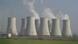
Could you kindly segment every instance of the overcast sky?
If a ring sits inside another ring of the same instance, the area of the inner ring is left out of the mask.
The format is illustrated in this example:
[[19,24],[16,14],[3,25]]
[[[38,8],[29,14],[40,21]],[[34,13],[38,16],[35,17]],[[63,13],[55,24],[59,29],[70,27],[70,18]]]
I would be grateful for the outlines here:
[[[35,5],[34,5],[37,12],[38,12],[39,16],[41,16],[41,12],[45,9],[43,8],[51,8],[51,9],[55,15],[58,15],[59,11],[62,11],[63,15],[66,14],[68,14],[69,15],[71,19],[72,31],[72,32],[77,34],[78,32],[78,0],[45,0],[41,1],[43,0],[39,1],[41,0],[36,0]],[[17,18],[17,29],[20,30],[20,25],[22,16],[23,17],[25,17],[30,14],[28,13],[27,12],[24,5],[23,0],[0,0],[0,29],[1,27],[0,32],[2,28],[2,31],[6,30],[4,31],[6,31],[7,24],[7,20],[9,16],[16,16]]]

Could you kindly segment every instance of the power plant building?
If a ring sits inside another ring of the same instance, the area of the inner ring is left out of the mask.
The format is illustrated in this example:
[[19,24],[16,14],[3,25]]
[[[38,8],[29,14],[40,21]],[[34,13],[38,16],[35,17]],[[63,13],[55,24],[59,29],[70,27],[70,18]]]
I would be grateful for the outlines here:
[[63,19],[63,36],[66,37],[72,37],[71,26],[70,19],[68,15],[65,15]]
[[49,21],[48,17],[41,17],[40,20],[40,31],[39,32],[40,36],[50,36],[49,28],[48,23],[48,19]]
[[39,34],[40,23],[40,19],[35,19],[35,23],[37,34]]
[[25,18],[22,18],[21,21],[21,29],[19,34],[21,35],[25,35],[26,29],[25,31],[25,26],[26,22],[25,24]]
[[27,36],[37,36],[36,28],[35,23],[35,16],[30,16],[28,17],[27,18],[27,22],[26,33]]
[[57,37],[61,37],[62,36],[60,24],[60,18],[58,16],[52,19],[52,27],[51,36]]
[[7,30],[7,34],[10,34],[11,36],[11,34],[15,36],[18,35],[16,25],[16,17],[9,17],[8,20],[8,25]]
[[[39,36],[37,35],[42,36],[49,36],[53,37],[51,36],[56,37],[63,37],[61,36],[66,37],[72,37],[71,26],[70,20],[68,15],[65,15],[62,20],[63,25],[62,23],[63,27],[62,26],[63,30],[61,32],[61,23],[60,25],[61,21],[59,16],[53,17],[51,20],[50,18],[46,16],[47,17],[40,17],[40,19],[36,19],[36,17],[34,16],[28,16],[27,19],[27,24],[25,23],[25,19],[23,17],[21,20],[21,29],[19,34],[21,35],[34,36]],[[18,35],[17,29],[16,26],[16,17],[9,17],[8,20],[8,24],[7,31],[8,37],[11,37],[13,34],[14,36]],[[26,29],[25,30],[25,25],[26,25]]]

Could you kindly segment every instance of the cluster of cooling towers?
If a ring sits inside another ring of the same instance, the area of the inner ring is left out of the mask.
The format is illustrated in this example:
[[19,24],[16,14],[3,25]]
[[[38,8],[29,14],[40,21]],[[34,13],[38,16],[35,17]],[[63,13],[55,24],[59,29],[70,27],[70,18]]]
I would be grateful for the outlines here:
[[[8,36],[15,35],[15,36],[19,35],[23,35],[24,37],[24,35],[29,36],[51,36],[62,37],[63,36],[72,37],[71,27],[70,22],[69,16],[67,15],[66,14],[62,20],[60,20],[62,19],[58,17],[60,16],[57,16],[51,19],[47,17],[40,17],[40,19],[36,19],[35,16],[28,16],[27,19],[28,20],[24,19],[24,17],[21,21],[21,28],[20,33],[17,32],[16,25],[16,17],[9,17],[8,20],[8,26],[7,30]],[[25,24],[25,20],[28,22],[26,23]],[[26,29],[25,27],[26,24]]]

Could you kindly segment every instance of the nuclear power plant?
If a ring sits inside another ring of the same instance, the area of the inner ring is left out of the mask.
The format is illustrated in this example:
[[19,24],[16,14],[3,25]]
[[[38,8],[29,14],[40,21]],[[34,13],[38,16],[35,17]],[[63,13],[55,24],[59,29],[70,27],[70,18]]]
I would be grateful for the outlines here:
[[71,23],[70,19],[68,15],[66,15],[62,18],[59,16],[53,14],[50,8],[44,8],[44,10],[41,14],[41,16],[39,16],[39,15],[35,9],[34,2],[35,4],[35,0],[27,0],[25,3],[25,0],[23,6],[27,8],[24,10],[29,10],[27,11],[28,13],[27,12],[28,16],[25,17],[27,18],[22,18],[20,19],[21,21],[20,25],[21,23],[20,32],[17,31],[20,29],[17,29],[16,21],[16,17],[15,16],[11,17],[8,18],[8,22],[7,31],[7,36],[9,37],[22,35],[23,36],[28,37],[32,36],[30,37],[41,37],[42,35],[43,38],[47,37],[51,38],[52,37],[72,37],[73,36],[71,28]]
[[[43,36],[43,37],[72,37],[73,35],[72,35],[72,31],[71,31],[71,22],[70,22],[70,19],[68,15],[65,15],[63,18],[60,18],[59,16],[53,16],[53,18],[51,19],[49,17],[46,16],[46,17],[40,17],[40,19],[36,19],[35,16],[27,16],[26,20],[27,19],[27,24],[25,23],[25,18],[23,18],[21,19],[21,29],[20,29],[20,33],[18,34],[18,32],[17,32],[17,28],[16,28],[16,17],[8,17],[8,27],[7,27],[7,34],[8,34],[8,37],[11,37],[11,36],[18,36],[18,35],[23,35],[23,36],[36,36],[37,37]],[[62,26],[61,26],[61,23],[62,23]],[[26,25],[26,28],[25,28],[25,25]],[[62,19],[62,20],[61,19]],[[62,22],[61,22],[62,21]],[[62,28],[62,29],[61,29]]]

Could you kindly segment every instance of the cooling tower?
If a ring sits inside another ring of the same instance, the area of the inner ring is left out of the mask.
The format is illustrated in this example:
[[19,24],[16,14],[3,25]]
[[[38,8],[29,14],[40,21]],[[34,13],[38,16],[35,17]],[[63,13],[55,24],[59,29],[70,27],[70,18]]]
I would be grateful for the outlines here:
[[63,36],[66,37],[72,37],[71,27],[70,22],[69,16],[67,15],[65,15],[63,19]]
[[52,29],[51,36],[57,37],[61,37],[62,36],[60,24],[60,20],[57,16],[56,18],[53,18],[52,21]]
[[48,25],[50,33],[51,33],[52,27],[52,19],[49,19],[48,21]]
[[35,19],[35,23],[37,34],[39,34],[40,23],[40,19]]
[[9,17],[8,20],[8,24],[7,33],[9,34],[10,33],[15,36],[15,35],[19,34],[17,33],[16,24],[16,17]]
[[35,16],[30,16],[28,17],[27,18],[27,22],[26,33],[27,36],[37,36],[36,28],[35,23]]
[[49,28],[48,23],[48,19],[49,21],[48,17],[41,17],[40,20],[41,20],[40,23],[40,28],[39,35],[42,36],[50,36]]
[[21,21],[21,26],[20,35],[25,35],[25,18],[22,18]]

